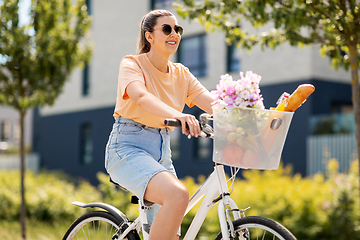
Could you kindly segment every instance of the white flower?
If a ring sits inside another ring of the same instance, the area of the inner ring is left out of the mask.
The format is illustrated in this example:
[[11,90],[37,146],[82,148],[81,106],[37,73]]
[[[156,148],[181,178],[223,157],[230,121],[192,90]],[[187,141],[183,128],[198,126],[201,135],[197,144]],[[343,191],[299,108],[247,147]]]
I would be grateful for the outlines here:
[[235,87],[235,91],[238,93],[242,92],[244,90],[244,86],[242,85],[240,80],[237,80],[236,83]]
[[240,97],[237,97],[234,102],[235,102],[235,103],[237,106],[241,104],[243,101],[244,100]]
[[220,76],[220,81],[233,81],[233,80],[232,76],[228,74],[225,74]]
[[240,94],[241,98],[244,99],[248,99],[248,98],[250,95],[249,91],[247,89],[243,90]]
[[259,102],[258,100],[254,106],[255,110],[256,109],[264,110],[265,108],[264,103],[263,105],[263,101],[259,100]]

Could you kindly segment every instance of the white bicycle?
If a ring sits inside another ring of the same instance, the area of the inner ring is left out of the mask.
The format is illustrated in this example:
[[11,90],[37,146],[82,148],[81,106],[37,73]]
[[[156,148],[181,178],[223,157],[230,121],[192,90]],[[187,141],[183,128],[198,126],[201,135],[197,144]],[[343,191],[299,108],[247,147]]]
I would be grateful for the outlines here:
[[[212,207],[217,206],[220,225],[220,233],[214,238],[218,240],[239,239],[244,240],[257,239],[268,240],[266,239],[293,240],[297,240],[290,231],[276,221],[260,216],[245,216],[246,209],[239,209],[235,202],[231,199],[230,195],[234,180],[237,173],[240,168],[236,168],[231,172],[231,176],[227,180],[223,164],[215,163],[213,171],[205,181],[191,197],[185,215],[203,198],[202,202],[196,214],[183,239],[186,240],[191,240],[195,239],[206,217],[208,212]],[[131,221],[117,208],[109,204],[96,202],[90,203],[73,202],[74,205],[84,208],[99,208],[103,211],[94,211],[86,213],[77,219],[69,228],[63,238],[63,240],[78,239],[114,239],[140,240],[141,235],[143,240],[148,240],[149,229],[146,214],[146,207],[139,203],[139,217]],[[212,127],[207,124],[211,116],[204,113],[200,118],[200,122],[202,129],[201,137],[214,138],[214,133]],[[165,124],[169,126],[181,126],[176,120],[165,120]],[[228,188],[228,182],[232,183]],[[272,125],[275,125],[272,121]]]

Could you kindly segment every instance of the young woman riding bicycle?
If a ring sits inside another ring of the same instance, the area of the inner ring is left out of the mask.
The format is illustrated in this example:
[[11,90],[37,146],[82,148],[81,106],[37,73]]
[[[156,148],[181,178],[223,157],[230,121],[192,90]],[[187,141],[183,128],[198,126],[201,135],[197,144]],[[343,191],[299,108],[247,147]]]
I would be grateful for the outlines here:
[[[147,214],[151,228],[149,240],[176,239],[180,236],[179,228],[186,210],[189,199],[189,193],[185,186],[177,179],[171,156],[169,133],[169,128],[164,125],[164,119],[168,118],[177,119],[182,122],[182,133],[197,137],[200,133],[200,127],[196,118],[189,114],[182,113],[185,103],[190,107],[196,105],[207,113],[212,114],[211,104],[213,99],[209,91],[181,64],[169,62],[169,57],[177,51],[183,30],[172,13],[166,10],[154,10],[145,15],[141,21],[137,55],[129,55],[124,57],[120,64],[118,83],[118,91],[114,113],[115,122],[106,147],[105,166],[112,180],[135,194],[146,206],[151,206]],[[187,123],[189,130],[185,128]]]

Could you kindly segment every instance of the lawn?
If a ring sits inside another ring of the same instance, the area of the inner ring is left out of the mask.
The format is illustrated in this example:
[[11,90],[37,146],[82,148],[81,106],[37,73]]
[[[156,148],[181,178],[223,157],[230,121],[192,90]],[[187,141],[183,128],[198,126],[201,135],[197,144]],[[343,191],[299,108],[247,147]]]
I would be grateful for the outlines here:
[[[33,222],[27,221],[27,240],[60,240],[63,236],[71,223],[53,224],[49,224],[41,222]],[[20,226],[20,222],[9,222],[0,220],[0,238],[3,240],[22,240]]]

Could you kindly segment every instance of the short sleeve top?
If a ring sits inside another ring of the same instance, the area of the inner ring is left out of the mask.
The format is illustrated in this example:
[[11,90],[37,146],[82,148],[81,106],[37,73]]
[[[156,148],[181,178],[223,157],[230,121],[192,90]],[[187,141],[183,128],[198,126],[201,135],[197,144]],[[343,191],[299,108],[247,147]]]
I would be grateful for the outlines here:
[[168,73],[164,73],[155,68],[150,61],[146,54],[130,55],[124,57],[121,62],[119,71],[118,82],[117,99],[114,113],[114,117],[122,116],[151,127],[162,128],[166,126],[163,124],[164,118],[148,113],[130,99],[126,92],[126,89],[129,84],[134,81],[139,81],[143,83],[149,92],[157,97],[166,104],[181,112],[182,112],[186,103],[190,108],[194,105],[192,102],[198,95],[206,91],[208,91],[186,67],[179,63],[168,62]]

